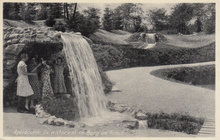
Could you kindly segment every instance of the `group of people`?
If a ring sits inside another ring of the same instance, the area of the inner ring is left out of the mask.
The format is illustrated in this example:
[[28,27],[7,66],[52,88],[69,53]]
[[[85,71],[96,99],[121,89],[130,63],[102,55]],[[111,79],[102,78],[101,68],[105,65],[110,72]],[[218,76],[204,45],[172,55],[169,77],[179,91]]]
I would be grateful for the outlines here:
[[[17,67],[18,78],[17,79],[17,86],[18,106],[17,111],[20,112],[34,112],[35,108],[35,105],[43,100],[51,99],[56,96],[57,96],[68,93],[65,85],[64,74],[64,66],[63,59],[60,57],[57,58],[55,62],[51,63],[46,60],[42,59],[41,57],[39,61],[39,57],[37,56],[32,57],[29,61],[28,53],[22,53],[21,55],[21,59],[18,64]],[[53,77],[51,81],[51,78],[51,74],[53,74]],[[28,61],[28,65],[26,64]],[[50,82],[53,81],[53,83]]]

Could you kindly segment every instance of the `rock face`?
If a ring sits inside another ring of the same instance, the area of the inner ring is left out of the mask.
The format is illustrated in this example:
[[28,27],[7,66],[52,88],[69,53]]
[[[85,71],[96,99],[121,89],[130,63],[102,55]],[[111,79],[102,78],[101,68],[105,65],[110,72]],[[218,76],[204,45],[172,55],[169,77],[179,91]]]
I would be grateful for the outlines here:
[[[11,87],[15,87],[15,80],[17,76],[16,65],[17,67],[18,60],[18,56],[20,53],[25,47],[25,43],[32,41],[37,41],[41,42],[48,41],[54,42],[58,42],[61,41],[54,37],[54,34],[57,32],[45,27],[43,28],[33,27],[24,28],[16,27],[12,27],[5,25],[4,24],[3,31],[3,37],[4,41],[3,42],[3,69],[4,91],[4,95],[12,92]],[[12,101],[14,97],[11,97],[11,95],[8,97],[12,99],[8,99]],[[6,103],[9,104],[13,104],[11,103]]]

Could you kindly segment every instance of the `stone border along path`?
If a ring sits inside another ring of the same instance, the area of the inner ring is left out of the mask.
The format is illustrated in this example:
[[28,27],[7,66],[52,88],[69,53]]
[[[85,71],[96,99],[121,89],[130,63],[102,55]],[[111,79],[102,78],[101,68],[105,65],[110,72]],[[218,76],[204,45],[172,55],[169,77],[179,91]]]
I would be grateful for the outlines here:
[[207,137],[214,136],[215,136],[215,119],[206,119],[204,123],[197,136],[200,137],[206,137],[209,136]]
[[208,89],[191,85],[181,83],[177,83],[159,78],[152,75],[150,73],[155,70],[167,68],[184,67],[202,66],[206,65],[215,64],[215,62],[204,62],[202,63],[187,64],[173,65],[157,66],[149,67],[142,67],[132,68],[117,70],[107,71],[107,74],[111,81],[115,83],[114,89],[117,89],[117,92],[112,92],[114,93],[108,95],[108,99],[116,103],[129,104],[129,106],[135,106],[145,112],[150,112],[154,113],[156,112],[175,113],[179,113],[186,114],[197,117],[201,117],[205,118],[205,122],[198,136],[214,136],[215,120],[209,118],[215,118],[215,91]]

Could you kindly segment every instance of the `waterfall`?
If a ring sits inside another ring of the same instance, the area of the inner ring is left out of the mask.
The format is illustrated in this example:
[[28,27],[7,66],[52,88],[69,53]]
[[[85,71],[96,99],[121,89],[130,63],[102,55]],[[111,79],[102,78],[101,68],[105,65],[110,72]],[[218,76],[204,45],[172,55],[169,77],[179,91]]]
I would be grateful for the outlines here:
[[146,45],[144,49],[150,49],[155,47],[156,43],[155,37],[155,33],[147,33],[146,35],[148,44],[147,47]]
[[106,100],[103,89],[102,85],[101,76],[100,76],[96,62],[89,44],[88,43],[81,35],[66,33],[65,33],[61,35],[61,37],[64,45],[63,49],[65,56],[65,57],[69,70],[71,82],[71,86],[73,90],[73,94],[76,96],[77,102],[80,118],[84,118],[100,116],[102,112],[106,112]]

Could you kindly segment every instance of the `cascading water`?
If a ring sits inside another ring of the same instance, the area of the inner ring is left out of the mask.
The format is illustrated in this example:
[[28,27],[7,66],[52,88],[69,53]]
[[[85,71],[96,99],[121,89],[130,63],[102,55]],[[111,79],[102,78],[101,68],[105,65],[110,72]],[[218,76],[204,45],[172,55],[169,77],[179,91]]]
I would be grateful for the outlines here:
[[143,49],[149,49],[155,47],[156,44],[155,35],[154,33],[149,33],[147,34],[146,34],[148,45]]
[[83,118],[99,116],[101,115],[101,113],[106,111],[106,98],[105,98],[101,79],[96,62],[89,44],[88,43],[81,35],[72,34],[68,33],[65,33],[61,35],[61,36],[64,46],[63,50],[65,55],[66,61],[69,68],[70,77],[72,82],[71,85],[74,93],[76,97],[78,106],[79,114],[80,118]]
[[126,115],[120,113],[107,111],[106,104],[107,101],[105,97],[101,79],[96,62],[89,44],[81,35],[70,33],[65,33],[61,35],[61,37],[64,45],[63,49],[65,56],[67,65],[68,65],[70,75],[72,91],[75,95],[77,100],[78,109],[79,111],[80,121],[86,124],[91,126],[96,125],[101,125],[114,122],[115,121],[120,121],[126,118],[131,118]]

